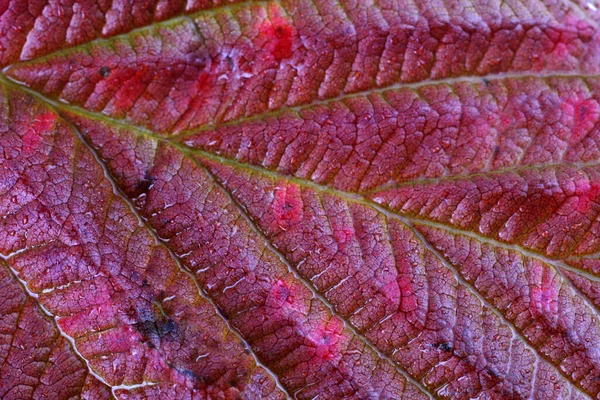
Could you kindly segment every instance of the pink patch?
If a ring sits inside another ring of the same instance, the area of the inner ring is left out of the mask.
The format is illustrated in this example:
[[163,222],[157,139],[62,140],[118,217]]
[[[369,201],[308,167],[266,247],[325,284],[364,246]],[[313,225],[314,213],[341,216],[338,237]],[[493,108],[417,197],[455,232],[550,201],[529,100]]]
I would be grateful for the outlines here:
[[[354,236],[354,229],[351,227],[347,227],[333,231],[333,237],[339,245],[347,245],[351,243]],[[342,246],[345,247],[347,246]]]
[[308,335],[308,338],[314,347],[316,356],[323,360],[329,361],[341,355],[339,346],[339,342],[343,327],[340,320],[335,319],[326,324],[328,325],[319,326]]
[[582,180],[576,183],[577,187],[575,193],[579,199],[576,208],[577,211],[581,213],[585,213],[589,211],[590,207],[595,200],[600,192],[600,184],[596,182],[590,183],[586,180]]
[[293,27],[281,16],[278,8],[274,6],[269,7],[270,20],[265,20],[260,27],[260,38],[265,41],[264,48],[272,55],[275,60],[279,61],[292,56],[292,47]]
[[154,78],[156,71],[143,64],[138,66],[134,66],[120,70],[113,71],[108,79],[108,86],[120,88],[115,95],[113,106],[117,112],[126,112],[132,107],[136,100],[140,98],[145,93],[148,86]]
[[[586,43],[592,40],[595,32],[594,27],[587,22],[578,17],[569,14],[562,22],[564,28],[553,32],[550,36],[552,43],[544,50],[552,52],[545,57],[545,67],[553,70],[568,69],[572,68],[577,58],[581,53],[581,43]],[[542,66],[541,60],[533,66],[535,70],[540,70]]]
[[274,213],[277,224],[281,229],[286,230],[300,222],[303,218],[303,202],[301,196],[301,192],[298,186],[291,184],[289,185],[279,186],[275,188],[273,205]]
[[23,152],[26,154],[32,154],[36,152],[40,145],[42,136],[50,130],[51,130],[55,123],[57,118],[56,113],[48,112],[36,116],[30,129],[22,136],[23,148]]
[[295,300],[295,289],[287,283],[280,279],[273,286],[270,291],[266,302],[267,306],[275,308],[280,308],[294,304]]

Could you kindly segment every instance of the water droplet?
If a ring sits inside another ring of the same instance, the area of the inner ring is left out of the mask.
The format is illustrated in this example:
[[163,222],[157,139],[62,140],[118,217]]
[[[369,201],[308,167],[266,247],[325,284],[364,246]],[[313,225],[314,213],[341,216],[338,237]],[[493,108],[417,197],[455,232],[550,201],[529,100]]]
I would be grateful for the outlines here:
[[16,204],[18,201],[18,200],[17,196],[13,196],[11,199],[12,202]]
[[22,217],[22,222],[23,224],[27,224],[28,222],[28,215],[27,217],[26,215]]
[[9,234],[9,236],[15,236],[15,231],[10,231]]

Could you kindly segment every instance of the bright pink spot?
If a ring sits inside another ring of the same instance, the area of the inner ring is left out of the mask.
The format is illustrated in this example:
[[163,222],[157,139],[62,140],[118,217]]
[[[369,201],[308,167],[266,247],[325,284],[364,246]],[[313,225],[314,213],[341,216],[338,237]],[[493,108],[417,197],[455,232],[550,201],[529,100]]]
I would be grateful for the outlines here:
[[128,68],[113,70],[108,79],[108,86],[120,88],[115,95],[113,105],[117,112],[127,112],[139,98],[143,96],[148,86],[155,77],[156,71],[144,64],[137,66],[133,66]]
[[264,47],[273,56],[275,60],[279,61],[292,56],[292,45],[293,27],[281,16],[280,11],[277,7],[272,6],[269,8],[270,16],[270,20],[265,20],[260,27],[260,38],[265,41]]
[[56,114],[50,112],[37,115],[34,120],[30,129],[24,134],[22,139],[23,143],[23,152],[26,154],[31,154],[36,152],[40,145],[43,134],[49,131],[54,125],[57,118]]
[[213,75],[210,74],[206,72],[201,72],[198,77],[197,81],[196,82],[196,88],[199,94],[200,93],[204,93],[208,91],[211,87],[213,83]]
[[57,115],[52,112],[45,112],[47,113],[40,114],[36,116],[33,122],[33,127],[35,131],[40,133],[49,131],[54,125],[57,119]]
[[280,308],[294,304],[295,300],[295,289],[291,285],[281,279],[276,282],[273,285],[267,299],[267,306],[275,308]]
[[277,224],[281,229],[286,230],[300,222],[303,217],[303,203],[299,187],[293,184],[290,184],[276,187],[274,193],[273,209]]
[[337,243],[341,245],[347,245],[352,242],[354,235],[354,230],[352,227],[348,226],[341,229],[338,229],[333,232],[333,236]]
[[336,319],[334,319],[325,325],[320,326],[315,329],[308,335],[311,345],[315,347],[315,352],[316,356],[323,360],[329,361],[341,355],[339,345],[340,338],[343,328],[341,321]]
[[600,192],[600,184],[596,182],[589,183],[591,182],[582,179],[576,183],[576,188],[575,193],[579,199],[576,209],[581,213],[585,213],[589,211],[590,207],[597,197]]
[[[564,29],[556,30],[550,34],[551,41],[543,51],[549,52],[545,58],[545,67],[556,70],[573,68],[572,67],[581,51],[581,44],[588,42],[593,39],[595,29],[590,24],[578,17],[571,15],[567,15],[562,22]],[[533,57],[535,70],[540,70],[542,66],[542,57]]]

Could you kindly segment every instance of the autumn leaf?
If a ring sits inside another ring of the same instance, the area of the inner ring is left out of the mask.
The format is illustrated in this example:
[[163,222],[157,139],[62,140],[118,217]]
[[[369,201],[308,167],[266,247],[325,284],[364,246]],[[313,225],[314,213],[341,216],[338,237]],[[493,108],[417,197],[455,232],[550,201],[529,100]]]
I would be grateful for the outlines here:
[[8,0],[0,3],[0,310],[0,399],[344,399],[600,399],[600,4],[584,1],[490,1],[304,0],[282,1],[124,0]]

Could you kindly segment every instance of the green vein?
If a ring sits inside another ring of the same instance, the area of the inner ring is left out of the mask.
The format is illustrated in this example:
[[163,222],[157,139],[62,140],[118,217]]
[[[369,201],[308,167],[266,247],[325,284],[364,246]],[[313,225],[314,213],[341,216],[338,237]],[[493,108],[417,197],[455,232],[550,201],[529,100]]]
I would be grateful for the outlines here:
[[[494,239],[488,238],[473,232],[463,230],[415,216],[400,214],[386,208],[359,194],[347,192],[297,177],[287,176],[277,172],[260,167],[241,163],[236,160],[197,149],[192,149],[182,144],[160,136],[149,130],[128,124],[122,120],[118,120],[73,106],[68,105],[47,99],[38,93],[19,84],[0,76],[0,81],[29,93],[60,110],[66,111],[122,128],[130,130],[140,135],[146,136],[171,145],[180,150],[185,156],[193,159],[195,154],[221,164],[256,172],[276,180],[285,180],[322,193],[327,193],[341,198],[348,202],[353,202],[373,208],[385,215],[399,220],[413,229],[413,224],[420,224],[442,229],[456,235],[470,236],[481,242],[490,244],[494,246],[516,251],[528,257],[535,258],[555,269],[559,276],[564,277],[560,274],[559,267],[576,273],[594,281],[600,282],[600,278],[590,273],[565,264],[559,259],[551,258],[524,248],[518,245],[500,242]],[[488,302],[472,285],[468,284],[456,270],[448,265],[445,259],[441,258],[442,263],[453,272],[458,280],[485,305],[496,313],[506,325],[530,347],[532,351],[551,365],[566,379],[585,393],[585,391],[554,363],[541,353],[510,323],[503,317],[501,312]],[[431,248],[431,244],[422,238],[426,247],[440,257],[436,250]],[[575,291],[581,293],[566,279],[567,285]],[[586,304],[590,306],[589,301],[582,295]],[[550,76],[566,76],[562,74]],[[595,306],[591,310],[598,310]]]
[[334,103],[341,103],[352,98],[366,97],[370,95],[382,95],[390,92],[402,90],[411,90],[416,92],[421,88],[428,86],[451,86],[457,84],[463,83],[475,85],[484,83],[484,80],[495,81],[499,81],[519,79],[540,79],[544,80],[554,78],[569,78],[590,79],[600,77],[600,74],[592,74],[570,73],[563,72],[557,73],[543,73],[534,75],[528,72],[522,73],[508,73],[477,75],[466,75],[458,77],[435,79],[429,79],[416,82],[399,82],[389,85],[377,88],[342,94],[338,96],[327,98],[314,100],[310,102],[294,106],[289,106],[265,111],[265,112],[224,122],[207,124],[189,131],[168,136],[172,139],[170,140],[183,139],[207,131],[214,130],[219,128],[254,122],[258,122],[263,121],[267,118],[274,118],[286,114],[298,115],[301,111],[322,106],[326,107]]
[[[217,178],[188,151],[184,148],[175,144],[162,140],[164,142],[178,150],[186,157],[204,170],[207,174],[215,183],[220,190],[223,191],[256,233],[262,238],[267,246],[282,262],[293,275],[302,282],[313,295],[323,303],[323,305],[331,311],[332,315],[336,316],[345,322],[345,319],[338,315],[333,306],[310,285],[305,279],[301,278],[297,272],[287,261],[283,255],[272,246],[270,242],[260,231],[252,221],[250,217],[244,212],[238,202],[233,199],[231,195],[223,186]],[[352,326],[346,322],[347,326],[353,334],[369,347],[380,359],[389,363],[406,379],[407,383],[413,384],[416,387],[430,398],[437,398],[435,394],[413,378],[396,363],[378,349]],[[95,149],[83,138],[77,129],[72,126],[79,138],[90,150],[104,170],[105,174],[113,186],[114,191],[128,204],[132,211],[141,222],[159,242],[162,242],[154,230],[139,214],[129,199],[119,188],[105,165],[101,160]],[[215,307],[214,301],[203,292],[195,278],[191,276],[201,295],[205,298]],[[180,267],[186,274],[191,275],[180,263],[179,259],[169,248],[168,251]],[[277,376],[258,360],[257,356],[252,352],[258,364],[276,378],[276,382],[279,383]],[[47,101],[43,97],[33,91],[26,89],[26,91],[42,101]],[[61,105],[51,101],[52,108],[60,108]],[[241,337],[237,331],[231,327],[226,319],[227,324],[237,336]],[[144,134],[137,129],[132,127],[127,127],[141,134]],[[20,86],[9,81],[8,85],[20,87]],[[152,135],[152,139],[161,139]],[[0,82],[4,81],[0,75]],[[289,397],[289,393],[285,392]],[[245,342],[243,338],[240,339]]]
[[35,62],[46,60],[61,55],[67,54],[79,50],[87,49],[97,45],[107,44],[112,41],[147,32],[162,26],[167,26],[185,21],[191,21],[191,19],[204,15],[209,15],[224,11],[233,11],[256,4],[278,3],[278,0],[244,0],[237,3],[229,3],[210,8],[201,9],[190,13],[183,12],[161,21],[153,21],[149,24],[140,26],[124,32],[107,37],[98,36],[90,41],[59,49],[32,59],[18,61],[5,67],[3,72],[5,72],[14,66],[26,65]]
[[[195,286],[200,297],[204,300],[210,303],[214,310],[219,309],[213,299],[207,295],[198,282],[196,278],[190,271],[183,267],[180,259],[162,239],[158,236],[156,232],[149,224],[139,213],[133,204],[131,199],[122,192],[97,152],[87,141],[75,126],[57,110],[55,106],[34,92],[26,91],[26,92],[45,104],[52,110],[56,112],[69,126],[78,141],[91,153],[95,160],[102,169],[106,178],[112,187],[114,195],[123,201],[129,208],[131,213],[135,216],[139,223],[152,237],[158,245],[163,246],[183,274],[189,277]],[[237,329],[233,327],[230,323],[220,312],[215,313],[223,320],[228,329],[249,351],[255,362],[256,366],[262,368],[268,375],[272,377],[277,387],[288,399],[292,398],[280,382],[278,376],[267,367],[258,357],[252,348]],[[116,389],[131,389],[144,386],[148,383],[129,385],[110,386],[99,376],[93,372],[87,360],[76,350],[75,350],[79,357],[83,359],[90,370],[99,380],[113,389],[113,396]],[[32,249],[41,247],[46,245],[46,243],[38,246],[24,248],[12,253],[8,256],[0,255],[0,262],[4,259],[9,257]],[[5,80],[0,74],[0,83],[20,90],[20,87]],[[52,316],[37,299],[37,296],[27,290],[31,297],[34,297],[39,305],[47,315]],[[69,340],[72,346],[75,347],[74,340],[59,329],[62,335]],[[25,282],[21,281],[19,277],[21,284],[26,286]]]

